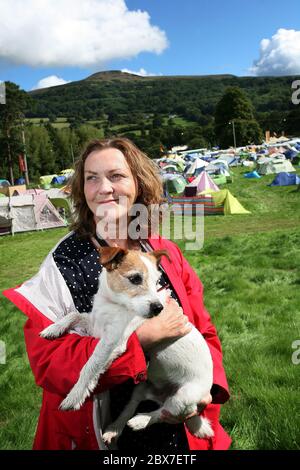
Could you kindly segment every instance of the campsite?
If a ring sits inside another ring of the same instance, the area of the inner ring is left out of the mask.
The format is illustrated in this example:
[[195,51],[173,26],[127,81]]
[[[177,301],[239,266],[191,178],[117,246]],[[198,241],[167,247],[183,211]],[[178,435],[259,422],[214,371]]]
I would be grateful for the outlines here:
[[[299,303],[300,225],[299,192],[296,185],[270,187],[275,175],[267,175],[260,178],[244,178],[247,167],[239,166],[231,168],[232,180],[221,187],[229,190],[249,213],[233,215],[210,215],[204,218],[204,247],[198,251],[186,251],[185,255],[203,282],[205,290],[205,304],[218,330],[222,343],[225,365],[232,397],[223,408],[221,422],[233,439],[232,449],[299,449],[298,397],[297,386],[298,367],[292,359],[294,353],[293,342],[299,339]],[[6,364],[0,366],[1,419],[0,440],[2,449],[30,449],[41,402],[41,389],[35,386],[26,354],[22,330],[25,320],[23,314],[6,299],[1,296],[1,314],[0,337],[6,346]],[[0,237],[1,263],[1,290],[21,283],[35,274],[47,253],[67,231],[67,226],[48,230],[29,231]],[[184,240],[178,245],[184,250]]]

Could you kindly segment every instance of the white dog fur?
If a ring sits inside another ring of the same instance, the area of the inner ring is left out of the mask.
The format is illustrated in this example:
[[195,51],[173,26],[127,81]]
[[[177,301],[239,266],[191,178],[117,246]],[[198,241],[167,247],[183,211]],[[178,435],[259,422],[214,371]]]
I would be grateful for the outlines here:
[[[160,275],[157,266],[163,255],[168,255],[165,250],[159,250],[149,253],[142,253],[131,250],[123,250],[117,247],[99,247],[100,261],[103,267],[99,280],[99,289],[95,296],[92,312],[88,314],[70,313],[42,331],[39,335],[48,339],[56,338],[76,327],[83,329],[87,335],[101,338],[93,353],[81,371],[78,381],[60,405],[61,410],[79,409],[98,384],[99,378],[109,367],[114,360],[125,352],[129,336],[148,318],[162,309],[168,296],[166,289],[157,291],[157,285]],[[165,340],[149,350],[148,380],[137,385],[129,402],[119,417],[105,431],[103,438],[108,445],[116,441],[127,424],[134,430],[139,430],[155,423],[162,422],[162,409],[174,416],[193,414],[197,409],[197,405],[211,391],[213,366],[209,349],[201,333],[193,325],[191,332],[177,339]],[[210,423],[206,418],[196,415],[187,420],[186,424],[190,432],[200,438],[211,437],[213,433]],[[140,402],[149,398],[162,406],[155,411],[136,415],[132,418]]]

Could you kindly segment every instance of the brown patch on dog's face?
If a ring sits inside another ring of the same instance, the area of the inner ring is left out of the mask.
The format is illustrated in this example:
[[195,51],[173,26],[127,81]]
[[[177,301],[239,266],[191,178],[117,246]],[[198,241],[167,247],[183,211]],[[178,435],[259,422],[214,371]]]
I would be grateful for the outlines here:
[[107,281],[111,290],[120,293],[126,293],[129,297],[133,297],[137,295],[144,295],[148,290],[148,283],[149,273],[146,265],[142,260],[139,253],[133,251],[127,251],[127,253],[123,254],[122,258],[118,263],[118,267],[107,271]]
[[100,258],[100,263],[108,270],[106,271],[110,271],[117,268],[124,257],[128,252],[128,250],[125,250],[119,247],[101,247],[101,245],[98,249],[99,254]]

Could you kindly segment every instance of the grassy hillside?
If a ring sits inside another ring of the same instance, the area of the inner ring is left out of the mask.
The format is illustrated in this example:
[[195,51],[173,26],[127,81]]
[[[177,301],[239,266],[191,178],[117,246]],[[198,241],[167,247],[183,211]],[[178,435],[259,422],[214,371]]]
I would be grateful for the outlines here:
[[[222,342],[225,367],[231,391],[231,399],[222,409],[221,423],[233,439],[232,449],[299,449],[300,436],[299,407],[299,367],[292,363],[292,342],[300,337],[299,311],[300,219],[300,191],[296,192],[294,187],[271,188],[266,185],[274,178],[270,176],[257,180],[247,180],[243,178],[241,169],[236,169],[233,183],[226,186],[252,214],[237,216],[213,216],[205,218],[205,238],[203,250],[196,252],[185,252],[185,255],[200,277],[205,287],[205,303],[217,328]],[[9,302],[1,297],[0,339],[6,343],[7,353],[7,363],[0,366],[0,449],[31,449],[41,398],[41,390],[35,385],[26,354],[22,330],[26,318]],[[1,271],[0,286],[2,290],[20,283],[34,274],[50,249],[66,233],[66,229],[57,229],[41,232],[20,234],[13,237],[0,237]],[[184,249],[184,242],[179,242],[180,246]]]
[[[283,119],[282,113],[286,113],[292,108],[291,99],[291,83],[299,77],[238,77],[231,75],[192,76],[167,76],[145,77],[114,71],[97,73],[83,80],[45,89],[37,90],[30,92],[33,102],[27,113],[27,117],[47,117],[51,114],[62,117],[69,117],[80,116],[86,119],[96,119],[105,116],[124,115],[124,119],[121,123],[128,123],[128,116],[136,114],[145,116],[150,113],[163,115],[175,113],[192,121],[202,120],[213,116],[216,103],[220,100],[226,88],[232,86],[237,86],[243,89],[253,104],[256,111],[261,119],[267,114],[274,113],[270,118],[274,120]],[[276,115],[280,111],[281,116]]]

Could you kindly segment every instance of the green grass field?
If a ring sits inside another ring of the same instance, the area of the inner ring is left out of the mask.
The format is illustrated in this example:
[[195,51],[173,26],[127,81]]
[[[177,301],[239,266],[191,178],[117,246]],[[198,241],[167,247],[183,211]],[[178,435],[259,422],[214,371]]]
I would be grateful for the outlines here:
[[[243,169],[235,169],[234,182],[226,186],[252,214],[236,216],[214,216],[205,218],[205,240],[203,249],[198,252],[188,251],[185,255],[199,275],[205,287],[205,302],[215,324],[222,342],[225,366],[231,391],[231,399],[222,408],[221,422],[233,440],[232,449],[300,449],[299,394],[299,376],[300,366],[292,363],[292,343],[300,338],[299,317],[300,295],[299,291],[300,279],[300,192],[294,187],[271,188],[267,186],[274,176],[265,177],[259,180],[247,180],[242,177]],[[0,449],[31,449],[41,398],[41,390],[35,385],[26,354],[22,329],[26,318],[9,301],[1,297],[0,340],[5,341],[7,353],[7,364],[0,364]],[[18,284],[35,274],[47,253],[65,233],[67,229],[56,229],[42,232],[35,232],[0,238],[1,272],[0,284],[1,290]],[[179,242],[180,247],[184,250],[184,242]]]

